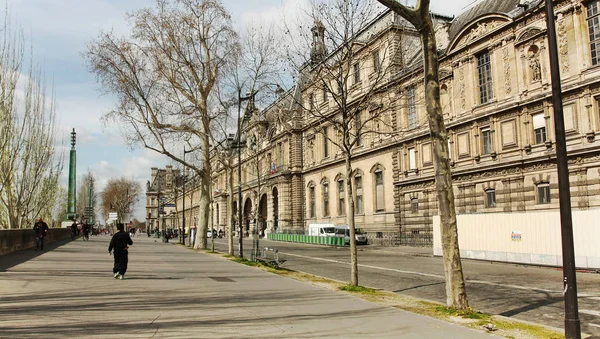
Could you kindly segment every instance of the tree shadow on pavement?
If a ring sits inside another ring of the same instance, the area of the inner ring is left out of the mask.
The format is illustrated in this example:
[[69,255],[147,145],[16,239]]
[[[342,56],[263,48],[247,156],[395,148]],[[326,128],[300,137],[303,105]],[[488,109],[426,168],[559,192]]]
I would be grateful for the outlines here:
[[0,256],[0,272],[5,272],[9,269],[20,264],[35,258],[45,253],[46,252],[51,251],[64,245],[72,241],[67,239],[68,240],[61,240],[49,243],[44,243],[44,251],[37,251],[33,248],[24,249],[14,252],[10,253]]

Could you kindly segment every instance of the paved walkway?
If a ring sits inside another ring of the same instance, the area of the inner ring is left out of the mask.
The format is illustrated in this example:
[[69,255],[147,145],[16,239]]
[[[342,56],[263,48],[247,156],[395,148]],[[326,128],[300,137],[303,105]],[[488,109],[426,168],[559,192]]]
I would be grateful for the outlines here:
[[422,316],[375,304],[338,292],[327,290],[232,262],[220,257],[192,251],[177,245],[160,243],[145,237],[136,237],[130,252],[130,268],[123,282],[112,278],[112,258],[107,254],[108,236],[91,237],[90,242],[78,241],[48,246],[47,252],[24,251],[0,258],[0,338],[274,338],[489,338],[493,336]]

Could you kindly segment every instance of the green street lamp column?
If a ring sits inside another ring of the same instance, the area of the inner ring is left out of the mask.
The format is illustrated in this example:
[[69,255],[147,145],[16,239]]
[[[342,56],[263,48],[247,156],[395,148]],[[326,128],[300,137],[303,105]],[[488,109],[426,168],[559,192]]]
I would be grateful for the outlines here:
[[76,140],[76,135],[74,127],[71,133],[71,143],[70,158],[69,169],[68,190],[67,213],[67,217],[70,221],[77,217],[76,212],[76,152],[75,148]]

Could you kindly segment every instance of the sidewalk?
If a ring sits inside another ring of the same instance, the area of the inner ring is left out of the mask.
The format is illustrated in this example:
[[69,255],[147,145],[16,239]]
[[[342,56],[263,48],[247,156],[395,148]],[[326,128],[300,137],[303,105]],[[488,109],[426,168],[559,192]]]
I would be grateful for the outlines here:
[[130,252],[130,268],[124,281],[114,280],[111,272],[113,259],[107,254],[108,237],[90,237],[90,242],[76,241],[60,246],[0,273],[0,338],[66,337],[87,338],[395,338],[489,338],[493,336],[443,322],[438,320],[367,302],[340,292],[327,290],[235,263],[217,256],[195,252],[171,243],[166,244],[143,237],[136,237]]

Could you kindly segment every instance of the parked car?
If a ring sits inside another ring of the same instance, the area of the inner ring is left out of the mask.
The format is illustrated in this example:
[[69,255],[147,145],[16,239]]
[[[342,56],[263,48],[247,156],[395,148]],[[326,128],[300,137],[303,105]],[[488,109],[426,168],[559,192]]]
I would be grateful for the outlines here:
[[[337,225],[339,226],[335,226],[335,236],[337,237],[341,237],[345,238],[345,243],[348,244],[350,243],[350,229],[348,225]],[[367,245],[368,243],[367,233],[362,230],[363,229],[357,228],[355,230],[355,235],[356,243],[358,244]]]

